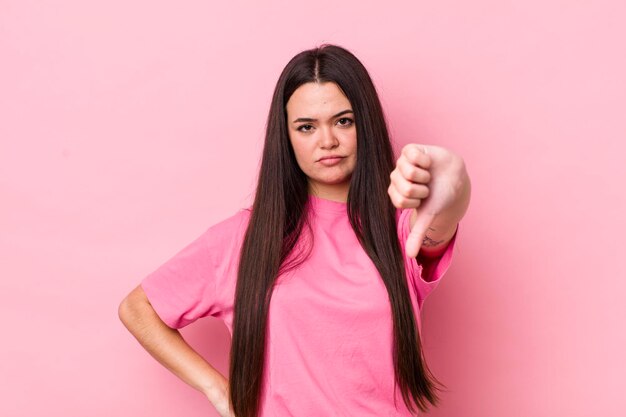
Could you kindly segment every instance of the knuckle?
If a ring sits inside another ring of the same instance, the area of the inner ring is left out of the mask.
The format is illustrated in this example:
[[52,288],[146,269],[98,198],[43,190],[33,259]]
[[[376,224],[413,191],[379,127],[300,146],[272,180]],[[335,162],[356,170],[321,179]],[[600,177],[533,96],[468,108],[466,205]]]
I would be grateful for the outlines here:
[[410,195],[411,187],[411,185],[405,183],[401,185],[401,193],[403,196],[405,198]]
[[421,171],[419,168],[414,166],[412,169],[412,179],[415,181],[421,181],[423,176]]

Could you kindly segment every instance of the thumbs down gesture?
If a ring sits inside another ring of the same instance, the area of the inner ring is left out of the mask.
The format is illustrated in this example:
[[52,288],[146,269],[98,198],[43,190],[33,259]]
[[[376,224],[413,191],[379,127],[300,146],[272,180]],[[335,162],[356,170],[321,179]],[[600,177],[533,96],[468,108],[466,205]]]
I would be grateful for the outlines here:
[[403,147],[395,168],[390,175],[391,182],[388,189],[388,193],[394,206],[398,208],[415,208],[410,220],[411,230],[406,242],[405,251],[407,256],[415,258],[422,249],[425,256],[434,256],[444,248],[454,235],[458,223],[465,213],[469,204],[471,189],[470,179],[466,170],[464,160],[458,155],[443,147],[412,143]]

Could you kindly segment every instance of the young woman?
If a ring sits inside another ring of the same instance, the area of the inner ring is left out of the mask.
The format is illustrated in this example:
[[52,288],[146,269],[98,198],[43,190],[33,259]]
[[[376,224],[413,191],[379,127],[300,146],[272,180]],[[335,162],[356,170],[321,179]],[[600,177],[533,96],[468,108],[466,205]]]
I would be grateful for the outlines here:
[[[184,381],[205,394],[221,416],[253,417],[310,416],[410,416],[438,402],[436,380],[428,369],[421,346],[419,313],[425,297],[436,287],[450,264],[459,224],[469,204],[470,184],[463,159],[445,148],[430,145],[408,144],[395,159],[378,95],[366,69],[354,55],[340,46],[325,44],[295,55],[283,70],[276,85],[269,114],[260,171],[253,205],[215,224],[148,276],[120,303],[119,314],[123,323],[149,353]],[[206,315],[223,319],[232,335],[228,380],[187,344],[177,330]]]

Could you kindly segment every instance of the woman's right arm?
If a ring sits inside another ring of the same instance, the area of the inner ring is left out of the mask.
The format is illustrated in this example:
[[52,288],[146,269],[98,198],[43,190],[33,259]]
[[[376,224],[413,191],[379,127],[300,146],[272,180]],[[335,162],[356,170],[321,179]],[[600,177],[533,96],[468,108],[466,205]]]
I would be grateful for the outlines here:
[[119,318],[125,326],[144,348],[160,363],[182,380],[205,395],[223,417],[230,416],[232,412],[228,406],[228,380],[212,366],[187,343],[178,330],[168,327],[160,318],[151,305],[143,289],[138,285],[120,304],[118,310]]

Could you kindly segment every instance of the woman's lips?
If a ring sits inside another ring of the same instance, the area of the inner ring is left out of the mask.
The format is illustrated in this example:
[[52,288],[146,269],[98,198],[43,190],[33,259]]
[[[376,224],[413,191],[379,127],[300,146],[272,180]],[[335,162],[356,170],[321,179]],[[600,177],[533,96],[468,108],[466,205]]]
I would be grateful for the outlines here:
[[343,158],[344,157],[332,157],[334,158],[329,158],[323,159],[319,161],[320,163],[326,166],[333,166],[339,163]]

